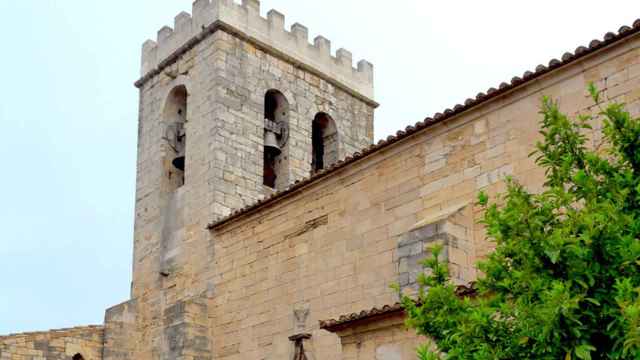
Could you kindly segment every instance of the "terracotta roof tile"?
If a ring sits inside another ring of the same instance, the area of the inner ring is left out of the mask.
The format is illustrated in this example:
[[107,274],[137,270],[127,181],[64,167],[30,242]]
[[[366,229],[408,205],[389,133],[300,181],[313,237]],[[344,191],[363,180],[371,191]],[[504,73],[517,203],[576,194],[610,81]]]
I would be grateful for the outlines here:
[[333,319],[320,321],[320,328],[332,332],[338,331],[348,327],[357,321],[370,320],[377,318],[394,314],[399,314],[404,313],[403,307],[399,302],[392,305],[386,305],[380,308],[375,307],[367,311],[362,311],[358,313],[354,313],[340,316],[338,319]]
[[[375,307],[369,310],[364,310],[360,312],[343,315],[336,319],[322,320],[319,322],[320,328],[332,332],[338,331],[349,327],[360,322],[376,320],[377,319],[398,314],[404,314],[404,310],[401,303],[396,303],[392,305],[387,305],[380,307]],[[462,285],[457,287],[456,294],[461,297],[475,297],[477,293],[475,283],[472,283],[467,286]]]
[[431,118],[426,118],[423,122],[419,122],[411,129],[406,130],[379,142],[337,163],[325,170],[313,174],[309,177],[299,181],[286,189],[275,193],[269,197],[237,211],[226,217],[215,221],[207,226],[209,230],[215,229],[244,214],[251,213],[260,207],[265,206],[287,196],[304,187],[325,177],[330,174],[339,170],[354,162],[370,155],[394,143],[401,141],[430,126],[445,120],[459,113],[466,111],[529,81],[540,77],[553,70],[570,63],[610,45],[640,32],[640,18],[634,22],[632,27],[622,26],[617,33],[609,32],[605,34],[603,40],[594,39],[590,42],[588,47],[580,46],[573,53],[567,52],[562,55],[561,60],[552,59],[547,66],[541,64],[536,67],[534,72],[526,71],[521,78],[516,76],[508,83],[499,84],[499,89],[493,88],[488,89],[486,93],[479,93],[475,100],[467,99],[463,105],[458,104],[452,109],[445,110],[443,114],[438,112]]

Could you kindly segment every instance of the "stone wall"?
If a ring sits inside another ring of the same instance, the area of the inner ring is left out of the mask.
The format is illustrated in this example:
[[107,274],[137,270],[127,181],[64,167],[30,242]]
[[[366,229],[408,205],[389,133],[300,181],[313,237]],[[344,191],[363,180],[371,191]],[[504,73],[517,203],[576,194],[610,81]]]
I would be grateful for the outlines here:
[[402,360],[415,359],[417,347],[426,342],[426,338],[418,336],[414,331],[408,330],[404,324],[404,317],[402,313],[395,316],[382,319],[374,322],[363,324],[358,324],[338,332],[337,331],[342,347],[342,360],[357,360],[364,359],[387,360]]
[[[197,302],[216,295],[214,278],[203,279],[199,273],[213,274],[215,250],[209,243],[209,235],[205,229],[212,218],[219,218],[272,194],[274,190],[263,185],[263,174],[265,93],[273,88],[283,93],[289,102],[289,137],[285,152],[289,166],[285,177],[291,182],[307,176],[311,172],[312,152],[312,121],[317,113],[325,112],[335,120],[338,131],[338,156],[343,157],[371,144],[373,137],[373,110],[376,105],[324,72],[314,71],[307,66],[242,33],[242,29],[231,30],[223,26],[207,33],[170,61],[159,61],[152,67],[158,72],[138,83],[140,90],[139,130],[132,296],[137,305],[136,327],[136,345],[133,353],[138,359],[165,353],[171,344],[165,320],[168,312],[182,302]],[[165,111],[167,99],[172,90],[184,86],[187,91],[185,184],[177,189],[168,185],[166,164],[170,164],[173,154],[164,138],[172,120]],[[161,31],[158,50],[167,44],[166,29]],[[199,320],[188,318],[186,328],[196,328]],[[235,7],[248,11],[251,1]],[[279,184],[280,191],[290,184]],[[209,1],[198,1],[199,6]],[[367,83],[372,89],[372,78]],[[199,9],[196,18],[203,13]]]
[[292,25],[290,31],[285,29],[285,15],[275,10],[267,11],[267,18],[261,17],[260,0],[243,0],[241,4],[237,4],[232,0],[198,0],[193,3],[192,16],[184,11],[175,17],[174,27],[165,26],[158,31],[157,41],[149,40],[143,44],[141,65],[142,82],[165,64],[170,59],[185,49],[193,46],[215,28],[230,29],[264,48],[268,48],[271,53],[276,53],[310,72],[324,75],[336,83],[369,99],[373,99],[373,66],[365,60],[358,61],[357,68],[353,67],[352,53],[345,49],[337,49],[335,58],[332,54],[331,41],[320,35],[315,38],[312,45],[309,41],[309,30],[303,25],[296,23]]
[[417,277],[423,270],[422,260],[431,255],[431,248],[436,245],[443,245],[443,251],[439,257],[441,261],[448,263],[452,280],[459,285],[466,285],[474,276],[475,269],[472,259],[473,248],[470,242],[470,236],[473,229],[471,209],[472,204],[458,205],[444,209],[440,212],[427,217],[415,225],[399,238],[396,256],[398,267],[398,283],[403,291],[418,291]]
[[[400,279],[403,256],[420,255],[420,250],[406,252],[406,247],[420,242],[421,250],[430,240],[427,227],[434,225],[433,236],[456,237],[456,246],[448,248],[448,257],[457,267],[452,270],[459,282],[473,281],[477,276],[473,265],[493,248],[479,223],[482,210],[475,205],[477,191],[484,190],[493,195],[504,190],[504,177],[509,174],[533,191],[541,189],[545,175],[529,156],[538,138],[541,96],[546,95],[558,100],[562,110],[572,115],[597,111],[585,88],[593,81],[602,89],[604,100],[624,102],[635,117],[640,115],[640,35],[631,38],[560,68],[446,121],[434,125],[289,194],[213,228],[209,241],[215,266],[197,272],[196,282],[214,281],[215,296],[210,299],[209,312],[214,359],[258,358],[286,359],[294,350],[288,338],[298,331],[294,319],[296,309],[307,308],[306,332],[311,333],[315,359],[342,359],[339,337],[319,329],[318,321],[396,302],[397,298],[389,286]],[[595,146],[601,137],[599,124],[595,124],[590,138]],[[443,215],[454,226],[443,225],[444,233],[437,230]],[[423,229],[426,233],[411,239],[411,233]]]
[[86,360],[102,360],[104,327],[100,326],[89,326],[67,329],[53,330],[46,332],[36,332],[20,334],[14,334],[7,336],[0,336],[0,359],[5,360],[34,360],[38,359],[55,360],[71,360],[74,356],[79,354]]
[[136,300],[133,300],[114,306],[106,310],[104,324],[104,345],[103,360],[120,360],[135,359],[134,355],[137,347],[140,343],[139,333],[136,328],[137,314],[138,312]]
[[[493,195],[504,190],[504,176],[511,175],[534,191],[541,188],[545,175],[528,156],[538,137],[538,108],[543,94],[558,100],[562,109],[572,115],[597,111],[585,89],[588,83],[596,82],[605,100],[626,102],[633,115],[640,115],[640,34],[632,36],[550,72],[347,165],[319,175],[317,179],[262,206],[207,229],[207,224],[274,193],[263,185],[264,95],[271,89],[279,90],[288,100],[289,137],[284,153],[288,167],[283,177],[293,183],[310,175],[312,159],[312,120],[323,111],[336,122],[337,151],[328,155],[334,161],[367,147],[373,140],[373,68],[366,60],[353,69],[350,52],[341,48],[333,58],[329,40],[320,36],[310,45],[306,28],[298,23],[284,31],[284,15],[270,10],[266,19],[260,16],[259,1],[196,0],[193,17],[183,12],[176,17],[175,28],[161,28],[157,42],[147,41],[143,47],[140,98],[132,299],[107,310],[104,327],[91,327],[0,337],[0,360],[68,359],[79,353],[86,359],[127,360],[287,359],[293,357],[295,342],[304,346],[309,359],[409,358],[418,338],[402,329],[399,317],[342,332],[341,337],[320,329],[317,321],[397,302],[397,296],[389,286],[398,282],[408,291],[414,290],[420,260],[429,254],[430,245],[442,243],[455,280],[462,284],[476,279],[475,263],[493,249],[479,224],[480,210],[474,203],[479,189]],[[186,169],[183,179],[167,178],[173,155],[165,138],[173,120],[166,101],[175,88],[186,89]],[[589,137],[595,146],[601,137],[599,123]],[[289,184],[279,182],[277,190],[284,191]]]
[[[262,127],[264,115],[264,96],[269,89],[280,90],[289,102],[289,139],[287,145],[289,172],[285,177],[293,182],[309,175],[312,161],[312,121],[318,112],[328,113],[335,121],[339,136],[338,147],[338,157],[343,157],[371,144],[373,140],[373,108],[323,80],[275,57],[236,37],[225,32],[218,32],[213,35],[215,51],[211,58],[217,63],[213,85],[217,103],[213,108],[212,149],[216,157],[212,162],[213,166],[222,173],[216,180],[225,198],[214,199],[217,205],[216,215],[224,215],[270,192],[262,186],[262,158],[263,148]],[[288,184],[279,186],[279,190],[285,189]]]

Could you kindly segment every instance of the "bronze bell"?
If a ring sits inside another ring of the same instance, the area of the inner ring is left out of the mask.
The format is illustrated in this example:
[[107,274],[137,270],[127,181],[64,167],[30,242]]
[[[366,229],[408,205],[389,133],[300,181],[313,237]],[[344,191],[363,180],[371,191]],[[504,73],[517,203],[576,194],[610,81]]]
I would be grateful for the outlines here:
[[183,148],[172,161],[172,165],[177,169],[181,171],[185,171],[185,152],[184,148]]
[[176,157],[172,161],[172,165],[177,169],[181,171],[185,171],[185,165],[186,143],[186,134],[183,123],[177,123],[176,129],[175,140],[175,145],[174,149],[177,153]]
[[264,142],[265,152],[272,156],[273,157],[280,155],[282,151],[279,145],[277,140],[276,135],[273,131],[265,130],[264,137]]

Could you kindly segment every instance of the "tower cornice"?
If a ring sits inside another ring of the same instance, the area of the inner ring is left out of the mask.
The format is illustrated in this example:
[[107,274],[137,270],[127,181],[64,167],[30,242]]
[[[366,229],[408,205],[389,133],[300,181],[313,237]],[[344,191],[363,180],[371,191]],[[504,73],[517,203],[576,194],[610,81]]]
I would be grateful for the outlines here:
[[284,15],[274,10],[269,11],[266,19],[260,16],[259,1],[253,0],[237,4],[230,0],[198,0],[193,5],[193,17],[184,11],[176,16],[174,28],[166,26],[159,30],[157,41],[148,40],[142,46],[142,58],[141,77],[135,84],[139,89],[148,81],[176,62],[186,53],[217,31],[223,31],[247,42],[259,49],[291,64],[296,67],[311,73],[373,106],[379,106],[373,99],[374,92],[373,81],[373,65],[365,60],[358,61],[357,68],[352,67],[352,55],[348,50],[340,49],[336,52],[336,56],[331,56],[331,42],[322,36],[315,37],[314,44],[308,43],[308,31],[306,27],[297,23],[292,25],[290,31],[284,30]]

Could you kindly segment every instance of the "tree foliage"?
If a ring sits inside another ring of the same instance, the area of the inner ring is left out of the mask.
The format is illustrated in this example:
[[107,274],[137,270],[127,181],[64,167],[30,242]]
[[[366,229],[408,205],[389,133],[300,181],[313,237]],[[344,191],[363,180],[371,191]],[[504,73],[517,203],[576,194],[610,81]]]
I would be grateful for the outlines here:
[[[485,193],[479,194],[479,203],[484,209],[483,222],[489,239],[495,243],[495,251],[478,265],[483,274],[477,283],[478,297],[462,298],[455,295],[455,287],[448,279],[447,265],[437,259],[442,248],[436,247],[424,264],[428,271],[419,280],[418,300],[403,296],[402,301],[408,315],[407,324],[434,341],[439,352],[434,352],[426,345],[417,351],[421,360],[450,359],[640,359],[640,119],[631,117],[622,104],[609,104],[596,115],[571,118],[561,112],[555,102],[545,97],[541,110],[541,141],[537,144],[536,161],[546,172],[546,183],[542,192],[534,194],[514,180],[508,178],[506,192],[491,202]],[[596,118],[602,121],[603,146],[588,146],[587,134]],[[596,104],[601,104],[600,93],[591,85],[590,92]]]

